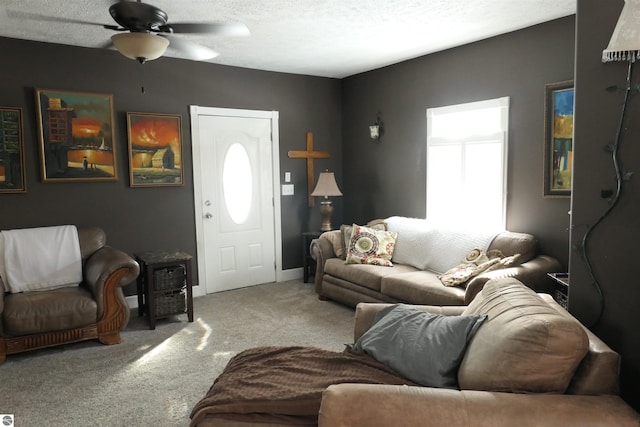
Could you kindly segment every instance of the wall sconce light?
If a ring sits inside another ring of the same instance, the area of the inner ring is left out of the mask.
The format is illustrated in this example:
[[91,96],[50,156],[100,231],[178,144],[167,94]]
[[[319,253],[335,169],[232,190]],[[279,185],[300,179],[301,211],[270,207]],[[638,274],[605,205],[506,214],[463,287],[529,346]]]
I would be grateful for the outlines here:
[[331,223],[331,217],[334,209],[331,200],[328,199],[329,196],[343,196],[337,185],[334,174],[335,173],[326,171],[320,174],[315,188],[311,194],[311,196],[323,196],[324,198],[321,203],[320,211],[322,218],[322,222],[321,231],[328,231],[332,230]]
[[379,140],[379,139],[382,135],[384,132],[383,121],[382,123],[380,115],[381,116],[380,112],[377,113],[376,121],[375,123],[369,126],[370,136],[373,141]]

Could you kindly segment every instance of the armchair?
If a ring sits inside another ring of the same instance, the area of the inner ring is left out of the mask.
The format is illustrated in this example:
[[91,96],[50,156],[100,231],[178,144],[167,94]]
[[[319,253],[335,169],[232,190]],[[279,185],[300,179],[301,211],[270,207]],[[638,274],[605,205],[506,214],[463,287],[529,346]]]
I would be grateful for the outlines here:
[[78,236],[82,261],[82,282],[76,287],[68,287],[51,290],[10,293],[0,292],[0,363],[4,362],[6,355],[67,343],[93,339],[98,339],[101,343],[109,345],[120,343],[120,331],[125,328],[129,321],[130,311],[123,294],[121,287],[134,281],[139,273],[139,265],[125,253],[106,245],[106,236],[102,229],[96,227],[78,228]]

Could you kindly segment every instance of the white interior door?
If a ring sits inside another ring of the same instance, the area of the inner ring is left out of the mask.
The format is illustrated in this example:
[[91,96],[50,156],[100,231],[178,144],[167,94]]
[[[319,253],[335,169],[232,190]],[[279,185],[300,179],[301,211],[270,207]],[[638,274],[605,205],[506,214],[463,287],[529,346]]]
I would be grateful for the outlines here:
[[211,293],[276,281],[276,231],[274,191],[276,187],[274,180],[278,175],[274,173],[274,125],[277,129],[277,112],[267,112],[196,107],[192,107],[192,123],[194,166],[194,189],[196,209],[196,223],[198,243],[198,272],[201,284],[205,283],[206,293]]

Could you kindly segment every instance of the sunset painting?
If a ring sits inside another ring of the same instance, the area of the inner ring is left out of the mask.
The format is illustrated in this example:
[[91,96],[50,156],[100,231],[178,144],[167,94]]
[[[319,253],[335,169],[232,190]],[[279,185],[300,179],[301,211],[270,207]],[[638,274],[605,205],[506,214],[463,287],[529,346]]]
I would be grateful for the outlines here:
[[130,113],[127,116],[130,176],[130,187],[157,186],[175,186],[183,184],[181,120],[181,115],[141,113]]
[[113,131],[113,104],[112,95],[37,89],[36,97],[42,176],[44,182],[91,181],[116,181],[115,149]]

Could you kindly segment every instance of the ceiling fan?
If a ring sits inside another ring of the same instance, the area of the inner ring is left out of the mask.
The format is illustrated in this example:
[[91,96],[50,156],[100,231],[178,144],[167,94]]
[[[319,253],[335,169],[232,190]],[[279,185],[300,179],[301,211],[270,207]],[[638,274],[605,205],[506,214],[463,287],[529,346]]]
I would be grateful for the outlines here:
[[173,36],[177,34],[190,34],[201,33],[226,36],[246,36],[250,35],[249,29],[242,23],[225,22],[221,23],[215,22],[206,23],[188,22],[169,23],[167,13],[156,6],[137,0],[120,0],[109,7],[109,14],[118,25],[101,24],[73,19],[47,16],[30,13],[7,12],[8,14],[21,18],[95,25],[118,32],[105,47],[114,46],[124,56],[138,61],[142,64],[150,60],[156,59],[163,55],[170,43],[175,48],[191,59],[198,60],[207,60],[219,55],[210,48]]

